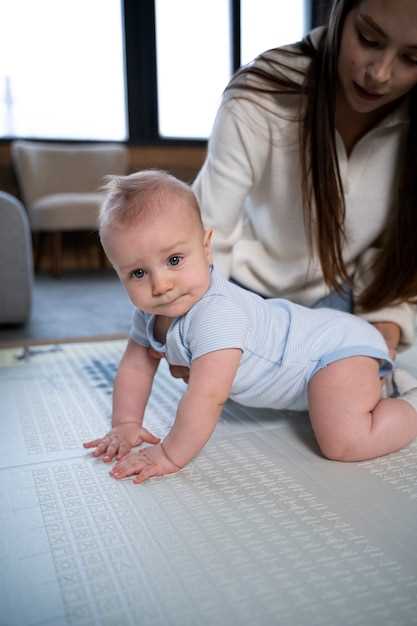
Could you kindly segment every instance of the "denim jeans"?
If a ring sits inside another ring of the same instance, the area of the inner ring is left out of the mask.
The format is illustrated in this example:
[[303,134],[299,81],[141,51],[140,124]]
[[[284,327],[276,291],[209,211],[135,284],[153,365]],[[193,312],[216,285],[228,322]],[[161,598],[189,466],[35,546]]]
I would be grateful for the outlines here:
[[342,290],[343,291],[339,293],[333,290],[329,295],[323,297],[311,306],[311,308],[321,308],[325,307],[349,313],[353,313],[353,294],[351,289],[347,285],[343,285]]
[[[316,302],[309,308],[329,308],[349,313],[353,313],[353,295],[352,290],[345,284],[344,284],[340,293],[333,291],[329,294],[321,298]],[[231,277],[229,281],[245,289],[251,291],[249,289]],[[261,294],[257,294],[265,299],[267,298]]]

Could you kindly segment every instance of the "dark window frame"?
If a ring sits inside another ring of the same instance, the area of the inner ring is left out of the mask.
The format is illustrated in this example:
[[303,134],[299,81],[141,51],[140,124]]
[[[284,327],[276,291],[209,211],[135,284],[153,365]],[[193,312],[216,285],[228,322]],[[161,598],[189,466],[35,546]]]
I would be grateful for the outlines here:
[[[158,126],[157,62],[156,55],[155,10],[155,0],[123,0],[125,27],[125,39],[129,138],[128,143],[134,145],[189,145],[205,146],[206,139],[163,138],[159,135]],[[231,15],[231,31],[232,71],[235,72],[241,66],[241,0],[229,0]],[[321,13],[318,6],[323,4],[323,0],[305,0],[306,4],[310,3],[308,19],[311,27],[320,20]],[[324,4],[329,4],[330,0],[324,0]],[[146,98],[142,97],[145,92]]]
[[[155,9],[155,0],[122,0],[122,15],[125,38],[124,42],[125,46],[126,90],[128,138],[125,143],[132,146],[149,145],[205,146],[206,139],[172,138],[163,138],[159,135],[158,122],[157,63],[156,52]],[[241,0],[229,0],[231,13],[232,71],[236,71],[241,65],[241,45],[240,22]],[[310,27],[321,24],[332,0],[305,0],[306,4],[310,3],[310,13],[309,17]],[[65,143],[98,143],[98,140],[71,140],[65,139]],[[16,137],[2,137],[0,143],[13,141]],[[59,142],[63,139],[35,139],[38,141]]]

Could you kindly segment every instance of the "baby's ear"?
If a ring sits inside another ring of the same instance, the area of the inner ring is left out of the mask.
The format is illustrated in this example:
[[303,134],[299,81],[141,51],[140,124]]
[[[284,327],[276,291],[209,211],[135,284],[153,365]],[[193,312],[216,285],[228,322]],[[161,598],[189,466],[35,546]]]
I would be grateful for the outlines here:
[[212,263],[212,241],[214,233],[213,229],[206,229],[204,232],[203,244],[206,254],[209,263]]

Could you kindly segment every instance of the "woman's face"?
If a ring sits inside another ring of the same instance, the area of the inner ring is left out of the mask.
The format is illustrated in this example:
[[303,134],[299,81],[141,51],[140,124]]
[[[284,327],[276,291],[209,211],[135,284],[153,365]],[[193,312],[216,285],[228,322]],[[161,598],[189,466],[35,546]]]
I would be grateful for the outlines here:
[[392,103],[405,94],[417,83],[417,0],[363,0],[347,15],[343,30],[338,65],[339,87],[350,108],[357,113],[370,113]]

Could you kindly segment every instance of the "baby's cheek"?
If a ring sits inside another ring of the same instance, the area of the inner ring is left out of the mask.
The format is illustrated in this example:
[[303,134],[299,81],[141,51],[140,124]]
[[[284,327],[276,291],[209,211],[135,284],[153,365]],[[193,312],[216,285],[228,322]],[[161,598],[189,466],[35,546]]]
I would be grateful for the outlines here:
[[138,308],[144,308],[144,303],[145,305],[146,300],[144,296],[144,291],[143,289],[139,291],[139,289],[131,286],[130,285],[127,289],[128,295],[131,301],[137,309]]

